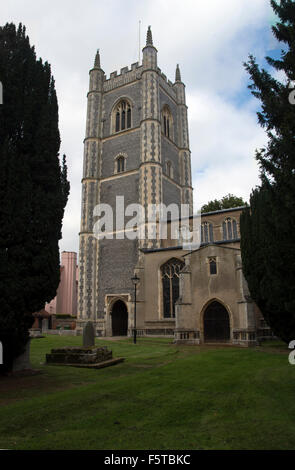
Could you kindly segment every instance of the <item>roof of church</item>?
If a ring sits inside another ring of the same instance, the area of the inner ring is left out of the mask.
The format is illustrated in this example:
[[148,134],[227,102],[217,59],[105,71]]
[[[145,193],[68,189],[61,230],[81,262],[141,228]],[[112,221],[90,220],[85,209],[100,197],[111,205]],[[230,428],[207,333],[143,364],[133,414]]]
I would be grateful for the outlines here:
[[234,238],[236,239],[226,240],[218,240],[213,242],[207,243],[201,243],[199,247],[200,248],[198,248],[194,250],[189,250],[189,248],[185,249],[183,245],[174,246],[162,248],[142,248],[139,250],[146,254],[157,252],[161,252],[177,250],[181,250],[188,251],[185,256],[195,251],[197,251],[201,248],[203,248],[214,245],[217,245],[224,248],[228,248],[236,250],[240,250],[240,248],[231,247],[223,246],[231,243],[235,243],[240,242],[240,238]]
[[[248,206],[245,205],[243,206],[241,206],[227,209],[223,209],[215,211],[205,212],[206,213],[201,213],[201,216],[207,215],[211,215],[226,212],[228,212],[242,210]],[[193,217],[195,216],[190,216]]]
[[199,214],[195,214],[191,215],[188,217],[180,217],[177,219],[172,219],[170,218],[170,214],[167,214],[167,223],[172,222],[177,220],[181,220],[192,219],[195,217],[200,217],[219,214],[224,213],[236,211],[240,211],[247,207],[246,205],[242,206],[227,209],[223,209],[215,211],[205,212]]
[[241,251],[240,248],[229,246],[223,246],[230,243],[240,242],[240,239],[234,239],[232,240],[223,241],[219,241],[203,244],[201,244],[200,247],[190,251],[182,256],[184,257],[190,255],[195,252],[200,251],[198,250],[204,249],[210,246],[214,246],[218,245],[218,248],[227,249],[238,251]]

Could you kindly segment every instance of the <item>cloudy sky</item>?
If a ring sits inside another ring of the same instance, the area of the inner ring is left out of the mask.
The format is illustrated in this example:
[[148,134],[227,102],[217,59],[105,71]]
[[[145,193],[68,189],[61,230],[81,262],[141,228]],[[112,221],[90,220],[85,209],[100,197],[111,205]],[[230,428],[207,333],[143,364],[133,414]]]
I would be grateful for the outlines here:
[[191,148],[195,209],[212,199],[219,198],[230,192],[247,200],[252,189],[259,181],[259,172],[254,157],[256,149],[265,145],[265,133],[257,124],[256,112],[259,104],[252,96],[247,87],[249,79],[243,67],[243,63],[251,52],[262,65],[265,55],[271,54],[278,48],[269,29],[275,18],[267,0],[178,0],[10,0],[2,3],[0,12],[1,24],[8,22],[23,23],[27,29],[31,44],[35,45],[37,56],[50,62],[55,79],[59,105],[60,130],[62,141],[61,152],[67,155],[71,192],[63,224],[63,238],[60,243],[61,250],[78,252],[78,236],[80,221],[81,182],[86,115],[86,96],[88,89],[88,71],[92,67],[96,50],[100,49],[102,67],[107,75],[138,60],[139,48],[139,20],[141,24],[141,49],[144,45],[147,27],[151,24],[154,44],[158,50],[158,65],[170,80],[174,81],[176,63],[180,64],[182,79],[186,86]]

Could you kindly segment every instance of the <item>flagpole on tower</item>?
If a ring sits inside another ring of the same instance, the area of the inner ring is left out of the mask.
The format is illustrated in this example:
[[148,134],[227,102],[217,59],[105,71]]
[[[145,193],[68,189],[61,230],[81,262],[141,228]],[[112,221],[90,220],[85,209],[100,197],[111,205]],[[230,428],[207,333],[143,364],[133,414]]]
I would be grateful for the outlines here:
[[138,58],[138,62],[140,66],[140,51],[141,53],[140,48],[141,50],[140,41],[141,25],[141,20],[139,20],[139,45]]

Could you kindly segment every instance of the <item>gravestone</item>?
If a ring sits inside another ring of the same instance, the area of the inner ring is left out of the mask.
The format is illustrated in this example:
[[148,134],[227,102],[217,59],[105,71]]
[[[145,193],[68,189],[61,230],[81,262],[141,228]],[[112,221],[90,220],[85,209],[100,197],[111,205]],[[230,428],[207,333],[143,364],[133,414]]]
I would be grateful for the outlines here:
[[95,330],[92,322],[88,321],[83,330],[83,347],[91,347],[95,346]]
[[48,319],[43,319],[42,322],[42,332],[47,332],[48,328]]
[[50,354],[46,354],[46,363],[50,365],[57,365],[92,368],[93,369],[97,369],[117,364],[125,360],[122,358],[112,358],[112,351],[109,351],[106,346],[99,347],[95,347],[95,329],[92,322],[88,321],[83,330],[83,347],[76,346],[68,347],[64,347],[56,349],[52,349]]

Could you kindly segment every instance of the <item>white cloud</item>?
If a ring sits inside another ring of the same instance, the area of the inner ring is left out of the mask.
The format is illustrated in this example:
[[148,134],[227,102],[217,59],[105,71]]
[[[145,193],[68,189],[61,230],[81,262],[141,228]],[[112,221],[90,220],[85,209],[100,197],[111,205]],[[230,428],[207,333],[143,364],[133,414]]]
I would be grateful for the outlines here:
[[215,198],[219,199],[229,192],[248,200],[251,190],[258,182],[258,169],[255,159],[255,149],[263,146],[266,142],[265,133],[257,124],[256,116],[252,109],[252,103],[239,108],[215,94],[208,94],[202,92],[188,95],[188,101],[190,113],[190,127],[192,158],[192,173],[195,192],[194,200],[197,207]]

